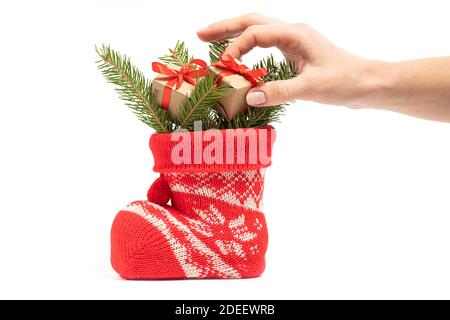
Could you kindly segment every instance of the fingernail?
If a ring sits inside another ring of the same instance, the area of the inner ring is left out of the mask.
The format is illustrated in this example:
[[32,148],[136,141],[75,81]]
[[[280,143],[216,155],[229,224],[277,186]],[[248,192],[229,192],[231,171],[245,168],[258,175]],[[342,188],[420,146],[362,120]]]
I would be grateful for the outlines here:
[[246,98],[248,104],[254,106],[256,106],[265,103],[267,100],[265,93],[261,91],[256,91],[249,93]]

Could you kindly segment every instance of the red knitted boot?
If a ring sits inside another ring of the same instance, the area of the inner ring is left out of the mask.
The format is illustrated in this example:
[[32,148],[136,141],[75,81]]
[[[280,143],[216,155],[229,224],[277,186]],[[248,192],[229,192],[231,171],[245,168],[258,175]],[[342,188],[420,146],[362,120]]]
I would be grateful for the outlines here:
[[[150,140],[150,145],[155,161],[154,170],[162,174],[150,188],[148,195],[149,201],[135,201],[118,213],[112,227],[111,238],[112,252],[111,259],[113,268],[125,279],[171,279],[194,278],[239,278],[258,277],[264,270],[268,236],[265,219],[262,210],[262,200],[264,176],[264,168],[270,165],[271,149],[275,136],[274,128],[270,127],[262,129],[213,130],[167,134],[153,134]],[[170,198],[172,205],[166,205]]]

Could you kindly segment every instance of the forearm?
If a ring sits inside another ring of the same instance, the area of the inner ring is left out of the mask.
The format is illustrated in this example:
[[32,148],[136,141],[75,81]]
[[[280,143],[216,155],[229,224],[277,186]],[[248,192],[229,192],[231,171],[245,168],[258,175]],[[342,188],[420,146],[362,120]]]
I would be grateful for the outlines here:
[[365,84],[360,98],[356,104],[361,107],[371,107],[393,111],[411,115],[417,117],[433,120],[444,121],[450,121],[450,57],[442,57],[391,63],[375,61],[368,62],[367,67],[364,72],[364,80]]

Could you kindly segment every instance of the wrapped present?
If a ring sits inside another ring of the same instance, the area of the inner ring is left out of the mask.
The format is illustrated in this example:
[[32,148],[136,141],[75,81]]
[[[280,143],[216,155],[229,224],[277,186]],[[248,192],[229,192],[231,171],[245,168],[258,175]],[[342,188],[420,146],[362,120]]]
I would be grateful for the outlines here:
[[198,59],[194,59],[181,67],[174,65],[167,65],[157,62],[152,62],[152,70],[160,74],[153,80],[152,84],[156,95],[157,103],[163,108],[169,111],[170,115],[173,117],[177,117],[183,104],[188,98],[194,88],[198,78],[206,75],[207,73],[206,69],[207,65],[203,60]]
[[219,100],[219,110],[229,121],[241,110],[245,112],[247,110],[248,106],[246,102],[246,95],[251,88],[264,82],[261,77],[267,75],[267,70],[263,68],[255,70],[250,69],[238,60],[233,58],[228,54],[221,57],[220,61],[211,64],[208,69],[214,74],[217,75],[217,84],[224,82],[230,87],[226,95]]

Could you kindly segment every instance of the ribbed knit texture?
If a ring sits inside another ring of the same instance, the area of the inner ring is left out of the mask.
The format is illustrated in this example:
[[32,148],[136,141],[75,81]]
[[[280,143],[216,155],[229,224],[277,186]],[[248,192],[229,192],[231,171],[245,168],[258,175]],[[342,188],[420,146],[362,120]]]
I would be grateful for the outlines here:
[[[150,144],[155,160],[155,170],[162,174],[149,189],[148,196],[149,201],[135,201],[119,212],[113,224],[111,235],[112,254],[111,259],[113,267],[124,279],[173,279],[196,278],[239,278],[258,277],[264,270],[268,236],[266,224],[262,209],[262,200],[265,168],[267,163],[249,163],[251,156],[247,154],[244,163],[237,164],[173,164],[169,156],[174,147],[169,134],[156,134],[151,137]],[[268,146],[270,151],[273,142],[274,128],[263,129],[269,136]],[[223,130],[219,133],[224,136],[228,130]],[[170,197],[171,205],[165,204]],[[246,132],[242,131],[236,137]]]

